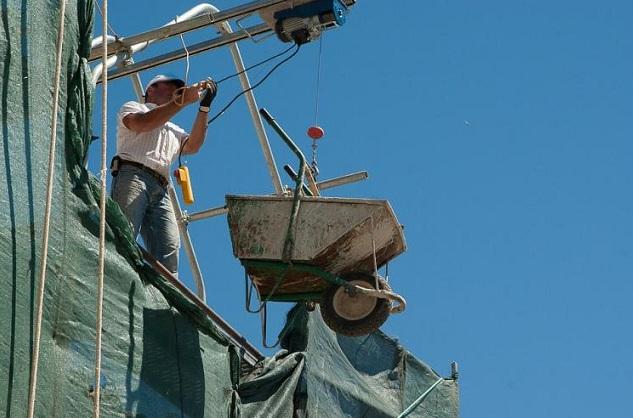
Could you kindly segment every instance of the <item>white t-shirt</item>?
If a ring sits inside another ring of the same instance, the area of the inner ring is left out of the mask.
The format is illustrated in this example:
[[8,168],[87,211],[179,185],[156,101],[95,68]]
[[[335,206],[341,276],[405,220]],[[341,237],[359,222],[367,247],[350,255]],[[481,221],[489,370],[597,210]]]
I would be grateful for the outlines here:
[[189,134],[176,124],[169,122],[160,127],[148,132],[137,133],[127,128],[123,123],[123,119],[126,115],[134,113],[145,113],[156,107],[153,103],[144,104],[133,101],[129,101],[122,106],[117,115],[117,155],[124,160],[130,160],[140,163],[169,178],[170,165],[179,153],[181,142],[185,140]]

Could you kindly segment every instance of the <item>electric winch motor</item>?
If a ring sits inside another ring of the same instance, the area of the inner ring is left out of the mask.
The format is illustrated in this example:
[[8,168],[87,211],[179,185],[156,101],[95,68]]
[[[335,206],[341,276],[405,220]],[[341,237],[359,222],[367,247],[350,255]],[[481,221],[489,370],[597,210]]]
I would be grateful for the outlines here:
[[347,14],[350,8],[355,2],[355,0],[311,0],[313,1],[296,2],[287,2],[276,8],[267,10],[267,13],[262,13],[262,16],[274,29],[279,38],[284,42],[295,42],[299,44],[306,43],[318,38],[323,31],[345,24]]

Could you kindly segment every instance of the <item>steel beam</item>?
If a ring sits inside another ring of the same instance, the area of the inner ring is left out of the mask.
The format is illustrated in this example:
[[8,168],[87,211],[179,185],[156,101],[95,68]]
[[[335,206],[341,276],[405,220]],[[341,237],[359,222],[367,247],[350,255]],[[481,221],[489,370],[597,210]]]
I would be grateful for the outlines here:
[[184,221],[188,222],[188,223],[199,220],[222,215],[228,213],[228,209],[225,205],[220,207],[214,208],[192,214],[188,214],[184,216]]
[[252,366],[264,358],[263,354],[252,345],[219,315],[189,289],[177,278],[168,270],[145,250],[141,248],[144,259],[157,271],[183,294],[185,298],[193,302],[205,315],[209,317],[224,335],[241,350],[243,358]]
[[362,172],[353,173],[335,178],[322,181],[317,183],[318,190],[322,190],[360,181],[364,180],[368,178],[368,173],[365,171],[360,171]]
[[[208,50],[220,47],[254,36],[267,32],[271,30],[266,24],[260,24],[229,34],[227,34],[211,40],[198,43],[187,48],[190,56],[195,55]],[[187,55],[187,51],[183,48],[168,53],[132,64],[108,73],[108,81],[113,80],[158,66],[183,58]],[[98,83],[102,82],[99,79]]]
[[[262,9],[282,3],[288,0],[257,0],[246,4],[214,13],[207,13],[197,17],[165,26],[135,35],[118,39],[108,44],[108,53],[113,54],[130,49],[135,45],[151,41],[164,39],[211,25],[220,23],[227,20],[244,16]],[[101,48],[93,48],[89,57],[89,61],[95,60],[100,58]]]

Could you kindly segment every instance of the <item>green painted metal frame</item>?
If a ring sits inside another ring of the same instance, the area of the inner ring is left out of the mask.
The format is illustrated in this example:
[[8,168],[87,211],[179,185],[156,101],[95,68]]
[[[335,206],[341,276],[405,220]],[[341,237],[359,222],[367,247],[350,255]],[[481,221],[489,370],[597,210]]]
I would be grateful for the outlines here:
[[[300,160],[299,172],[296,178],[296,184],[294,192],[293,206],[284,244],[282,255],[282,260],[286,262],[290,262],[294,246],[294,230],[299,209],[301,197],[303,190],[303,184],[307,162],[305,157],[300,149],[266,109],[261,108],[259,112],[266,121],[276,132],[286,144]],[[312,196],[311,191],[306,194]]]
[[[285,294],[271,295],[268,299],[269,301],[278,302],[307,302],[314,301],[318,302],[321,298],[322,292],[310,292],[308,293]],[[262,295],[262,297],[268,297],[268,295]]]
[[[245,269],[251,268],[268,271],[281,274],[291,271],[312,274],[321,278],[327,282],[333,284],[340,286],[349,286],[348,282],[341,278],[317,266],[305,263],[260,260],[240,260]],[[288,294],[273,295],[275,294],[265,295],[260,294],[261,298],[267,301],[294,302],[316,300],[320,299],[322,292],[308,292],[304,293]],[[280,283],[275,286],[280,286]]]

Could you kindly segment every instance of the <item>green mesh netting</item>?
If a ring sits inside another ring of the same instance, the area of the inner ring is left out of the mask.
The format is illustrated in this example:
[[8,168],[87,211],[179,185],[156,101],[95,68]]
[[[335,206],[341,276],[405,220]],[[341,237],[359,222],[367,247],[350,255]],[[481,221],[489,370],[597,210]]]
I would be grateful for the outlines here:
[[[369,417],[396,416],[436,379],[437,375],[380,332],[364,339],[338,337],[325,327],[317,312],[309,314],[299,307],[291,311],[283,339],[284,350],[259,364],[250,374],[241,377],[238,351],[216,329],[211,320],[173,286],[145,264],[126,221],[114,202],[107,202],[107,242],[101,392],[103,417],[304,417]],[[40,258],[50,132],[56,36],[59,22],[59,2],[42,0],[2,1],[2,32],[0,36],[0,87],[2,131],[0,145],[0,385],[0,416],[25,416],[33,344],[34,304]],[[94,3],[89,0],[70,0],[66,11],[57,150],[36,411],[40,417],[91,417],[94,361],[99,208],[98,182],[82,166],[90,140],[92,92],[87,62]],[[445,382],[410,416],[427,417],[457,417],[457,388],[455,382]]]
[[[336,334],[325,325],[318,311],[307,312],[304,305],[297,305],[289,312],[286,327],[282,332],[281,346],[290,353],[286,356],[278,355],[281,359],[278,364],[287,370],[289,363],[302,370],[296,390],[292,393],[296,417],[396,417],[410,405],[439,378],[437,373],[414,357],[395,341],[379,331],[365,337],[348,337]],[[409,416],[421,418],[450,418],[458,416],[458,383],[449,379],[438,385]],[[274,403],[260,406],[267,411],[274,407]],[[251,404],[245,404],[244,410],[251,412]],[[241,392],[243,401],[251,399]],[[279,373],[276,367],[268,366],[270,370]]]

